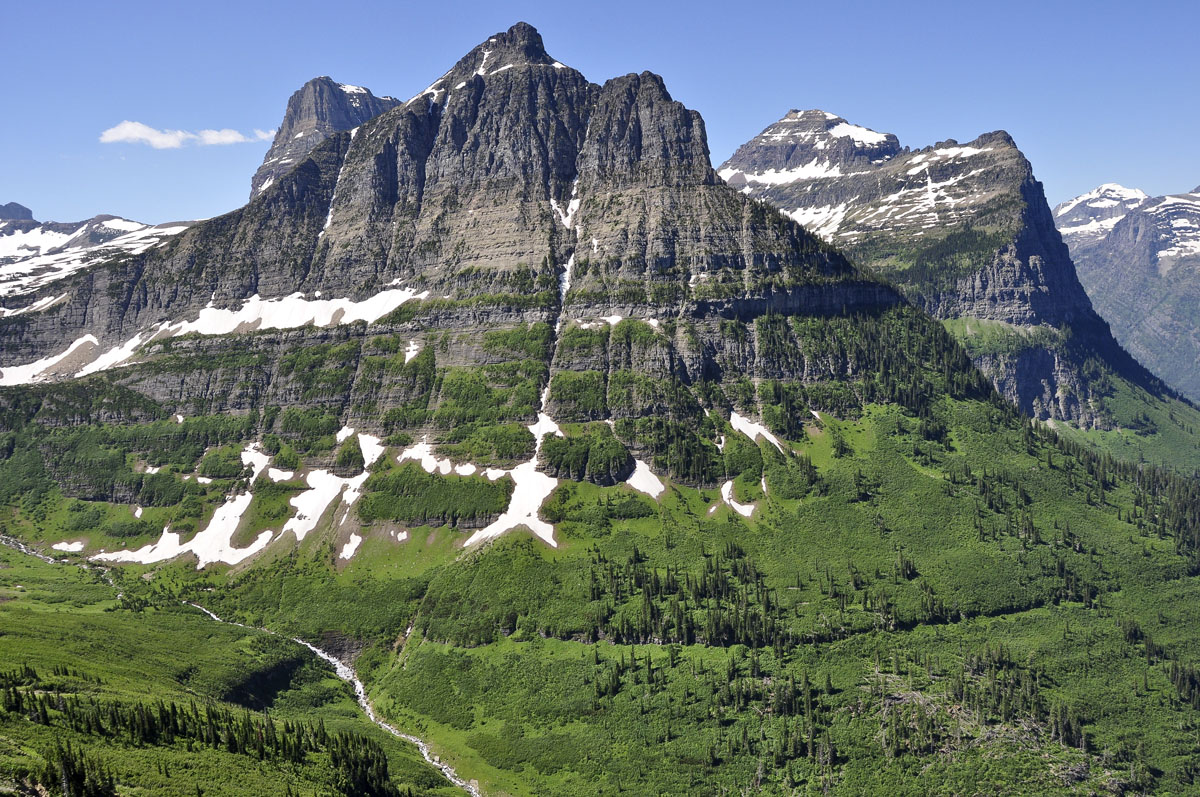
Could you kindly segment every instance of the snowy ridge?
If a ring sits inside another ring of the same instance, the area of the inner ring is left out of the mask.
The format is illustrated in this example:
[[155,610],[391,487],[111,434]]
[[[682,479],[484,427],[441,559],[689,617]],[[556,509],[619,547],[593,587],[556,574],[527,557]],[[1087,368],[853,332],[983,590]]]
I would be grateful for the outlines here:
[[1119,204],[1131,209],[1150,197],[1141,189],[1131,189],[1116,183],[1105,183],[1093,190],[1060,204],[1054,211],[1054,215],[1058,217],[1066,215],[1080,205],[1098,209],[1115,207]]
[[151,226],[116,218],[85,223],[71,233],[60,233],[42,226],[26,232],[16,231],[6,233],[5,225],[0,221],[0,297],[29,294],[97,263],[119,256],[139,254],[164,242],[187,229],[192,223],[175,223]]
[[1200,256],[1200,193],[1175,194],[1152,198],[1139,189],[1130,189],[1115,183],[1106,183],[1093,190],[1061,204],[1054,211],[1055,222],[1065,242],[1073,248],[1098,245],[1133,211],[1138,211],[1141,218],[1149,220],[1156,238],[1155,254],[1160,272],[1166,274],[1178,261]]
[[1053,212],[1054,221],[1064,239],[1071,247],[1102,240],[1132,210],[1146,206],[1151,201],[1146,193],[1138,189],[1131,189],[1115,183],[1106,183],[1086,193],[1058,205]]

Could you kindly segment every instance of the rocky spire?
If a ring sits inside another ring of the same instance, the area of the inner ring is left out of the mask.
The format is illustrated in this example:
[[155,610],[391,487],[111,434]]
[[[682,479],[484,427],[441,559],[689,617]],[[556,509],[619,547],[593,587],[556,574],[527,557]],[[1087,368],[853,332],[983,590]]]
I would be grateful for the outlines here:
[[309,81],[291,96],[273,143],[262,164],[252,179],[252,198],[277,180],[330,135],[355,128],[364,122],[398,105],[399,101],[390,97],[377,97],[364,87],[337,83],[327,76],[320,76]]

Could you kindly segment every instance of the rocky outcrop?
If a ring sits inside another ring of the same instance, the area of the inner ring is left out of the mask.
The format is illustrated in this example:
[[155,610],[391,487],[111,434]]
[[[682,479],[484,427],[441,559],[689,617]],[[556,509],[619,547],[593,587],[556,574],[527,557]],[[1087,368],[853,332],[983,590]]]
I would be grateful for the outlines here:
[[0,220],[33,220],[33,216],[31,210],[15,202],[11,202],[0,206]]
[[338,83],[326,75],[310,80],[289,98],[283,119],[278,128],[272,145],[252,179],[251,192],[252,198],[289,171],[316,147],[333,134],[350,130],[398,105],[399,101],[390,97],[377,97],[364,87]]
[[[973,319],[986,324],[956,324],[952,329],[982,331],[997,346],[971,346],[978,364],[1001,391],[1034,417],[1075,421],[1085,426],[1108,426],[1096,381],[1086,375],[1088,360],[1099,357],[1117,375],[1161,393],[1161,386],[1122,351],[1085,293],[1032,167],[1005,131],[991,132],[963,145],[951,139],[919,150],[902,149],[894,136],[856,126],[823,111],[793,111],[739,149],[718,172],[732,187],[769,202],[843,250],[857,262],[895,282],[909,298],[936,317],[950,321]],[[1072,340],[1070,351],[1055,346],[1068,337]]]
[[1159,377],[1197,401],[1200,397],[1200,330],[1196,310],[1200,305],[1200,191],[1152,198],[1137,190],[1108,184],[1058,206],[1054,217],[1078,267],[1080,277],[1099,313],[1111,323],[1118,341]]

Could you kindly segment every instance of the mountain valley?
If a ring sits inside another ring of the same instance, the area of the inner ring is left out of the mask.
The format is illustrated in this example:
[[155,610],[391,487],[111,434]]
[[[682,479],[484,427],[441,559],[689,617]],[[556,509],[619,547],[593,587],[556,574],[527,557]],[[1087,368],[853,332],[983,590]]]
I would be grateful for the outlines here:
[[[522,22],[483,41],[407,102],[320,77],[295,92],[245,206],[204,222],[126,230],[152,245],[119,245],[126,221],[106,216],[61,232],[6,204],[0,231],[0,370],[0,793],[437,795],[469,792],[489,795],[1003,793],[1188,793],[1198,779],[1200,527],[1196,409],[1125,354],[1085,294],[1030,165],[1004,132],[918,150],[824,112],[792,112],[714,170],[702,115],[672,98],[662,77],[642,71],[596,83],[548,54],[534,27]],[[1124,221],[1059,213],[1073,224],[1119,229]],[[427,758],[371,717],[428,746]]]

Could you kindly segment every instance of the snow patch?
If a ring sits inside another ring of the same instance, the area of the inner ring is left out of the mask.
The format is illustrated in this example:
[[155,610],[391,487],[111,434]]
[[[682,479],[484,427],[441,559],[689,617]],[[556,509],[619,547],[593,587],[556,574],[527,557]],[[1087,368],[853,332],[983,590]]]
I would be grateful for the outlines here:
[[660,479],[656,476],[645,462],[639,459],[635,459],[635,469],[632,475],[627,479],[627,483],[635,489],[657,499],[666,489]]
[[343,547],[339,555],[339,559],[349,560],[356,552],[363,539],[359,534],[351,534],[348,542]]
[[26,365],[6,367],[0,370],[0,386],[9,386],[33,383],[43,380],[47,371],[74,354],[77,350],[86,345],[98,346],[98,340],[90,333],[77,339],[61,354],[46,357]]
[[781,443],[763,424],[753,422],[736,412],[732,412],[730,418],[731,427],[744,434],[752,440],[756,440],[759,435],[770,442],[782,453],[785,452]]
[[842,203],[835,206],[825,206],[800,208],[790,211],[785,211],[785,214],[820,237],[829,240],[839,228],[849,209],[849,203]]
[[[150,330],[137,334],[123,345],[110,349],[94,359],[74,375],[83,376],[123,364],[143,345],[155,339],[192,333],[203,335],[223,335],[240,331],[294,328],[310,324],[325,327],[362,321],[372,323],[411,299],[425,299],[429,291],[417,293],[412,289],[396,289],[383,291],[358,302],[346,298],[308,300],[299,292],[286,297],[264,300],[257,294],[246,300],[239,309],[219,309],[210,305],[202,309],[195,321],[161,324]],[[68,356],[85,343],[99,344],[93,335],[86,335],[76,341],[65,353],[23,366],[16,366],[0,370],[0,385],[26,384],[40,380],[42,373]]]
[[84,549],[85,545],[84,541],[80,540],[81,541],[67,542],[60,542],[50,546],[55,550],[64,552],[75,553],[79,552]]
[[859,126],[844,122],[842,122],[827,130],[828,134],[835,137],[849,137],[856,143],[863,146],[879,145],[887,140],[887,135]]
[[747,505],[741,504],[734,500],[733,495],[733,481],[729,480],[722,484],[721,489],[722,500],[739,514],[745,517],[750,517],[755,509],[753,504]]
[[565,210],[561,207],[555,199],[551,197],[550,202],[552,209],[563,226],[568,230],[572,229],[574,213],[578,210],[581,200],[577,198],[570,199]]
[[[149,544],[135,551],[120,551],[99,554],[91,558],[101,561],[152,563],[168,560],[189,552],[194,553],[198,559],[197,570],[217,561],[235,565],[263,549],[271,540],[271,531],[263,531],[247,548],[233,548],[232,538],[253,496],[249,491],[227,498],[226,503],[218,507],[207,527],[196,535],[187,543],[183,543],[181,535],[165,528],[158,542]],[[254,467],[251,484],[266,464],[267,457],[259,451],[256,444],[251,444],[240,454],[243,464]]]
[[40,312],[48,309],[68,297],[67,293],[63,295],[44,297],[31,304],[24,307],[10,310],[0,307],[0,318],[10,317],[20,315],[27,313]]
[[[554,537],[554,526],[537,517],[540,506],[558,484],[558,480],[538,471],[537,463],[544,436],[551,433],[560,437],[564,436],[557,423],[544,412],[539,412],[537,422],[527,427],[536,439],[535,451],[530,460],[519,465],[507,472],[515,484],[508,508],[498,519],[488,526],[475,532],[466,542],[466,546],[489,539],[522,525],[528,528],[538,537],[553,547],[558,547]],[[486,474],[489,479],[497,478],[506,472],[489,469]],[[540,406],[545,406],[549,391],[548,383],[541,396]]]
[[365,481],[368,475],[365,471],[358,476],[349,479],[338,477],[322,468],[309,473],[305,481],[309,489],[293,497],[289,502],[296,510],[295,516],[286,522],[281,533],[291,532],[295,534],[297,541],[302,541],[307,534],[315,529],[321,517],[332,502],[347,488],[346,504],[351,504],[358,498],[358,490]]

